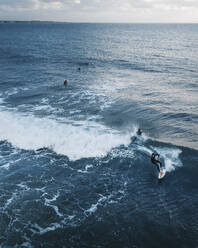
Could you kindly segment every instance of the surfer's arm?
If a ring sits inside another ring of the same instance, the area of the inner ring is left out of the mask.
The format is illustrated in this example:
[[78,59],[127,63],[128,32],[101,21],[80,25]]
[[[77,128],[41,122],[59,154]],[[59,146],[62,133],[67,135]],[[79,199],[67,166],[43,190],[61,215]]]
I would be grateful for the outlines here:
[[160,158],[159,154],[157,153],[155,153],[155,157],[154,155],[155,160],[159,160]]

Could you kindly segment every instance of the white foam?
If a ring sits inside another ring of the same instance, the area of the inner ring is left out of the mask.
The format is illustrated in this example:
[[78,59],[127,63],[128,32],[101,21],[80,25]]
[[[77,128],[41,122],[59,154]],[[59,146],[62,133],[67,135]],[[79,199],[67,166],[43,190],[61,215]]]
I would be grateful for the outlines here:
[[24,247],[31,248],[32,246],[29,242],[25,242],[21,244],[21,247]]
[[40,227],[38,224],[34,224],[34,225],[33,227],[39,231],[35,231],[34,229],[29,229],[34,233],[40,233],[38,234],[42,235],[50,231],[53,231],[59,228],[63,228],[61,227],[63,226],[58,223],[52,223],[51,225],[45,228]]
[[144,146],[137,146],[137,150],[139,150],[145,153],[150,156],[151,156],[151,155],[153,152],[154,151]]
[[19,186],[21,189],[25,190],[29,190],[30,189],[26,184],[20,183],[16,185]]
[[124,149],[123,149],[116,148],[112,150],[110,154],[110,155],[112,159],[118,157],[126,158],[130,158],[130,159],[134,158],[134,150],[130,148]]
[[49,105],[37,105],[34,107],[34,111],[45,111],[53,113],[60,113],[64,112],[64,109],[60,108],[56,108]]
[[97,202],[96,204],[92,204],[90,208],[86,210],[85,209],[85,214],[88,214],[86,213],[90,214],[94,213],[97,209],[99,204],[100,206],[104,201],[108,200],[106,199],[108,198],[102,195],[99,196],[101,196]]
[[5,92],[5,94],[9,96],[12,95],[17,94],[19,92],[19,88],[15,87],[16,88],[13,88]]
[[6,209],[13,201],[16,197],[16,193],[13,193],[11,197],[12,198],[9,198],[6,202],[4,206],[4,209]]
[[48,98],[42,98],[41,101],[42,104],[45,104],[49,102]]
[[112,148],[122,144],[127,145],[130,143],[130,134],[123,134],[117,131],[109,129],[102,125],[92,122],[85,121],[80,123],[76,122],[71,123],[60,123],[54,120],[47,118],[37,118],[32,115],[25,116],[21,114],[5,110],[1,108],[0,111],[0,140],[6,140],[18,148],[28,150],[36,150],[40,148],[47,147],[54,150],[56,153],[66,155],[72,160],[79,159],[85,157],[90,157],[105,156]]
[[9,161],[8,163],[3,164],[5,165],[0,166],[0,169],[4,168],[4,169],[8,170],[10,166],[10,165]]
[[86,165],[85,170],[78,170],[78,172],[83,173],[88,173],[89,168],[93,168],[93,165],[88,165],[90,164]]
[[57,199],[60,195],[59,191],[57,194],[53,196],[54,197],[50,199],[46,198],[45,199],[45,205],[50,207],[53,208],[56,213],[59,217],[62,217],[63,216],[59,211],[58,207],[56,205],[52,205],[51,202],[53,202],[57,200]]

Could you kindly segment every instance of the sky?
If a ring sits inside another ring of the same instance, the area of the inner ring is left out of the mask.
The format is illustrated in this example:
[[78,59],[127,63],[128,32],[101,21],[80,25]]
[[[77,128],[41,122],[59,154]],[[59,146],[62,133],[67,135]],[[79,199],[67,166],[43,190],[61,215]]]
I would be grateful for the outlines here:
[[74,22],[101,22],[148,23],[198,23],[198,0],[0,0],[0,20],[32,20]]

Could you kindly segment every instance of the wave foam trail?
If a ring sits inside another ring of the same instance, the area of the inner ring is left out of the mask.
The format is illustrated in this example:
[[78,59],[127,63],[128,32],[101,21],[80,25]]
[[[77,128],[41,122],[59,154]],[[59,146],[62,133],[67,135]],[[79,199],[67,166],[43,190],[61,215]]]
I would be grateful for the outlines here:
[[160,155],[164,160],[165,166],[167,171],[169,172],[175,170],[175,167],[181,167],[182,165],[182,163],[180,159],[179,160],[179,155],[182,151],[179,149],[163,148],[158,148],[156,149],[155,147],[155,149]]
[[46,118],[39,119],[31,115],[25,116],[5,110],[0,112],[0,140],[5,140],[22,149],[29,150],[35,150],[46,147],[54,150],[56,153],[66,155],[72,160],[79,159],[85,157],[90,157],[105,156],[112,148],[122,144],[127,145],[130,143],[130,134],[122,134],[117,131],[109,129],[102,125],[92,122],[85,121],[80,125],[77,123],[69,124],[63,123],[59,123],[54,120]]

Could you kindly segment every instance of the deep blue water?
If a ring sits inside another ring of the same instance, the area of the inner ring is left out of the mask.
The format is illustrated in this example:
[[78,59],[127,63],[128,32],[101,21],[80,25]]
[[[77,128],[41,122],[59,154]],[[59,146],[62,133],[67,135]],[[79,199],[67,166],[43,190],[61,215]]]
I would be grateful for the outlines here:
[[[101,24],[19,23],[19,24],[0,24],[0,247],[64,247],[68,248],[113,247],[126,248],[159,247],[198,247],[198,179],[198,111],[198,24],[165,25],[159,24]],[[150,156],[153,151],[160,153],[161,159],[167,170],[165,178],[159,183],[157,179],[157,172],[150,160]],[[143,137],[135,139],[136,132],[139,127],[143,130]],[[65,78],[69,83],[67,87],[63,83]]]

